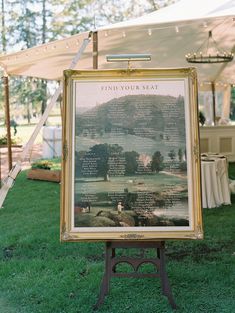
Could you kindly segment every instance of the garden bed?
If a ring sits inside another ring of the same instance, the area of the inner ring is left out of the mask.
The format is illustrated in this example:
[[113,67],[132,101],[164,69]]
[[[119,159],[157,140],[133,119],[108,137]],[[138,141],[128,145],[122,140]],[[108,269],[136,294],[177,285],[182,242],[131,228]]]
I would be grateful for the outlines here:
[[56,182],[60,182],[61,180],[61,176],[60,163],[56,163],[52,161],[46,160],[40,160],[33,163],[31,169],[28,171],[27,176],[28,179],[38,180]]
[[28,172],[27,177],[28,179],[39,180],[49,181],[56,182],[60,182],[61,180],[61,172],[60,170],[56,170],[38,169],[30,169]]

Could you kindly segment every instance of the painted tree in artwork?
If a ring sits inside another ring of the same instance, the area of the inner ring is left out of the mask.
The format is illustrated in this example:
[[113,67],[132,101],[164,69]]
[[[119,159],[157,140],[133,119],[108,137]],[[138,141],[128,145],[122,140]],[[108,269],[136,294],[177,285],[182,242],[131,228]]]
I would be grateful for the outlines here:
[[169,151],[171,152],[168,153],[168,155],[172,162],[173,161],[174,161],[176,157],[176,154],[174,150],[173,149]]
[[111,145],[107,144],[98,144],[90,148],[89,154],[93,157],[97,164],[97,176],[105,177],[104,178],[104,180],[107,181],[109,180],[108,174],[109,168],[109,157],[113,156],[117,156],[122,154],[123,148],[120,146],[116,144]]
[[158,172],[163,169],[163,163],[164,157],[162,156],[160,151],[156,151],[153,156],[152,159],[151,166],[151,170],[154,172]]
[[137,152],[133,151],[128,151],[124,153],[125,159],[125,175],[133,175],[137,172],[138,166],[138,162],[139,154]]
[[179,148],[178,152],[178,156],[179,162],[182,162],[183,160],[183,152],[181,148]]

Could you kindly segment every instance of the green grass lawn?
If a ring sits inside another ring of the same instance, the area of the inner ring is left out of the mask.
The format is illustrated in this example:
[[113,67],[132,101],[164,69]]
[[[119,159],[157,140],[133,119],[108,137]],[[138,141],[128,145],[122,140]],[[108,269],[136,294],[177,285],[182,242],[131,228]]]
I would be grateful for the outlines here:
[[[85,313],[92,312],[92,307],[96,302],[104,268],[104,243],[59,243],[59,208],[60,184],[26,180],[26,172],[22,172],[18,177],[14,186],[8,195],[0,214],[0,313]],[[203,215],[205,239],[201,241],[167,241],[167,269],[173,292],[178,308],[177,312],[182,313],[235,313],[235,197],[232,205],[213,209],[203,209]],[[133,279],[117,278],[112,280],[111,290],[104,303],[98,312],[103,313],[159,313],[172,312],[167,300],[161,293],[159,280],[153,278],[143,279]],[[151,270],[147,265],[145,270]]]

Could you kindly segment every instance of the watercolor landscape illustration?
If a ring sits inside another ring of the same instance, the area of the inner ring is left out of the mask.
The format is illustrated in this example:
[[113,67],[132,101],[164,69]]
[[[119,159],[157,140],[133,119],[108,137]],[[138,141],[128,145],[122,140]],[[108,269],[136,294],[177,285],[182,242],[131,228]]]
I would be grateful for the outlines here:
[[[74,181],[74,227],[188,227],[190,222],[189,214],[188,191],[186,138],[184,85],[177,94],[156,92],[147,88],[143,91],[135,87],[138,91],[127,92],[134,83],[125,82],[126,92],[117,92],[108,98],[99,98],[90,105],[83,105],[82,100],[76,103],[75,122]],[[115,83],[116,87],[120,90],[121,83]],[[105,89],[103,92],[108,93]]]

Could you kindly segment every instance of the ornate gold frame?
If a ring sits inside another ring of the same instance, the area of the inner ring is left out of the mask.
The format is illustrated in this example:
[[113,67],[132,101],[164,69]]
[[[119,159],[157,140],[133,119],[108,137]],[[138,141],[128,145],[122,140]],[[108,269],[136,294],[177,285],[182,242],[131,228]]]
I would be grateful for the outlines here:
[[[68,70],[64,72],[64,93],[63,116],[63,153],[62,172],[61,195],[61,241],[77,241],[90,240],[97,241],[120,240],[152,240],[175,239],[203,239],[201,204],[200,163],[199,138],[198,117],[197,92],[197,76],[195,68],[183,68],[181,69],[138,69],[116,70],[89,70],[78,71]],[[73,190],[72,171],[74,171],[73,164],[73,150],[74,122],[73,124],[74,116],[74,84],[78,81],[83,81],[90,82],[114,79],[127,81],[133,79],[153,79],[172,80],[179,79],[185,81],[187,99],[188,115],[188,125],[191,125],[186,130],[190,143],[186,150],[190,152],[190,160],[186,161],[191,163],[190,165],[191,171],[190,175],[191,179],[191,197],[192,211],[191,215],[192,219],[192,223],[188,229],[184,230],[172,228],[165,231],[158,229],[149,231],[148,229],[140,231],[136,226],[134,230],[125,230],[125,227],[119,227],[114,231],[104,231],[97,228],[93,228],[89,231],[82,231],[73,227],[72,222],[72,199],[73,195],[71,191]]]

